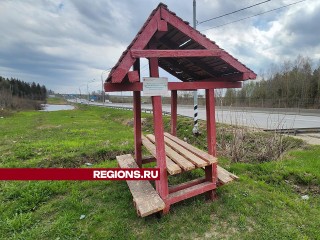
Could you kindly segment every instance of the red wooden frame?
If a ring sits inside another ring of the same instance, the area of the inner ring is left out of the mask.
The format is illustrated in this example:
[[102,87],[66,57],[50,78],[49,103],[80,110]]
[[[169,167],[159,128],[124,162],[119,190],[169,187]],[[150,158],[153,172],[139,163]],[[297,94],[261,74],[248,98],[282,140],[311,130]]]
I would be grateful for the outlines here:
[[[219,81],[215,82],[206,82],[200,81],[202,82],[169,82],[168,85],[168,89],[169,91],[176,90],[181,90],[179,91],[185,90],[208,89],[229,88],[239,88],[243,85],[242,84],[241,82],[223,82]],[[104,84],[104,88],[106,92],[132,91],[142,91],[143,89],[143,83],[139,82],[131,83],[120,83],[122,84],[114,83],[108,83],[108,82]]]
[[220,49],[216,50],[130,50],[131,56],[134,58],[146,58],[155,57],[159,58],[164,57],[168,58],[169,57],[209,57],[211,56],[218,57],[222,56],[222,52],[224,52]]
[[[171,134],[177,136],[177,91],[205,89],[206,94],[207,142],[209,155],[216,156],[216,139],[215,104],[214,89],[223,88],[240,88],[242,85],[242,81],[255,78],[256,74],[246,67],[199,32],[187,24],[181,19],[167,9],[165,5],[160,4],[152,13],[142,28],[127,49],[120,58],[116,66],[112,69],[104,86],[105,92],[124,91],[133,91],[134,131],[135,155],[135,159],[139,167],[146,163],[156,161],[157,166],[160,170],[160,180],[155,182],[157,192],[164,201],[166,206],[162,213],[166,213],[170,210],[170,205],[180,201],[197,195],[202,193],[206,193],[207,197],[212,200],[216,198],[215,191],[217,187],[217,162],[205,167],[205,177],[177,185],[169,188],[166,164],[166,158],[161,96],[152,96],[153,120],[156,150],[156,157],[143,158],[142,154],[141,121],[141,91],[143,91],[143,84],[140,80],[140,58],[148,58],[149,62],[150,77],[159,77],[159,57],[163,68],[174,74],[179,68],[180,60],[197,65],[197,69],[210,74],[197,75],[192,72],[193,68],[185,69],[184,74],[188,76],[180,78],[189,81],[188,75],[192,81],[188,82],[168,82],[168,89],[171,93]],[[209,61],[223,60],[216,65],[210,65],[213,69],[218,69],[221,63],[228,66],[231,71],[219,71],[212,73],[208,66],[204,64],[208,57],[213,57]],[[186,36],[179,37],[180,41],[174,42],[173,38],[168,41],[167,46],[163,40],[169,34],[165,34],[168,30],[172,31],[172,27],[184,34]],[[196,49],[179,49],[181,42],[184,38],[189,38],[198,44]],[[203,76],[212,76],[212,78],[206,79],[194,79]],[[177,58],[173,65],[170,58]],[[169,67],[162,63],[166,61],[169,62]],[[199,61],[192,58],[201,59],[205,61]],[[172,70],[172,66],[178,68]],[[157,41],[161,42],[159,45]]]
[[[162,199],[165,200],[167,199],[169,193],[168,186],[168,182],[166,166],[166,158],[164,138],[164,132],[162,116],[162,104],[160,96],[152,96],[153,115],[154,127],[154,132],[156,143],[156,158],[157,166],[160,170],[160,180],[156,181],[156,189]],[[157,58],[149,58],[150,77],[159,77],[158,60]],[[166,206],[166,212],[170,211],[169,210],[169,206]]]
[[[159,6],[153,11],[148,19],[128,48],[121,57],[115,68],[112,69],[108,77],[108,82],[119,83],[128,78],[130,82],[134,82],[136,78],[132,81],[130,76],[127,76],[128,71],[134,63],[136,58],[143,57],[198,57],[213,56],[218,57],[227,63],[237,72],[247,72],[248,79],[254,79],[257,75],[229,54],[221,49],[212,41],[198,31],[194,29],[173,13],[163,4],[159,4]],[[161,38],[166,31],[168,31],[168,24],[169,24],[188,37],[199,44],[206,49],[165,50],[157,50],[155,49],[149,50],[145,48],[151,40]]]
[[176,136],[177,128],[177,90],[172,90],[171,93],[171,134],[174,136]]

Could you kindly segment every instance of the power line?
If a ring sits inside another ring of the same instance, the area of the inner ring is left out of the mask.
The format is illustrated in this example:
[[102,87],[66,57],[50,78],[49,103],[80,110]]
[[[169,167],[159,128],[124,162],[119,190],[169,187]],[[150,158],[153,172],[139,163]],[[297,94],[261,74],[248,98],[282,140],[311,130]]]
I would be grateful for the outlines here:
[[257,14],[243,18],[230,22],[223,24],[208,28],[200,31],[201,32],[216,28],[217,28],[234,23],[244,20],[261,15],[274,11],[291,6],[292,5],[294,5],[308,0],[302,0],[300,1],[299,1],[289,4],[276,8]]
[[268,0],[266,1],[260,2],[256,4],[248,6],[244,8],[236,10],[232,12],[228,13],[212,18],[202,21],[197,23],[197,25],[199,25],[206,22],[220,18],[222,18],[222,17],[230,15],[244,10],[257,6],[268,2],[272,0]]

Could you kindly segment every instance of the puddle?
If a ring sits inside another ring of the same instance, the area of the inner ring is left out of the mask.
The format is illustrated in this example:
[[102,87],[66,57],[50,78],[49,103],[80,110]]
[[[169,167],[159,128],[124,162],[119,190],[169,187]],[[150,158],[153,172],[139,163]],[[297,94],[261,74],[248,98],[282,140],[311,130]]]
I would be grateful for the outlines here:
[[75,109],[75,107],[71,105],[58,105],[48,104],[44,104],[42,105],[43,109],[39,111],[54,111],[67,110],[71,110]]

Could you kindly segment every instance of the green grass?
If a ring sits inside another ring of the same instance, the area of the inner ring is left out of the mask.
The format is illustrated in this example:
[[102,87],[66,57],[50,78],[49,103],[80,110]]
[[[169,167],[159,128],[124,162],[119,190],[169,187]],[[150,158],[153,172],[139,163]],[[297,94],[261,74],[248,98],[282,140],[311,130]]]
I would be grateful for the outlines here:
[[[132,197],[125,182],[101,181],[0,181],[0,239],[205,239],[320,239],[320,200],[319,196],[320,174],[320,145],[301,150],[294,150],[285,155],[281,160],[262,163],[233,163],[227,158],[220,158],[222,165],[239,176],[240,180],[218,189],[219,200],[207,203],[201,195],[171,206],[171,213],[159,219],[153,216],[142,219],[137,217],[132,202]],[[80,106],[77,110],[53,112],[20,112],[0,120],[0,167],[83,167],[86,162],[94,163],[94,167],[116,167],[115,155],[133,152],[133,131],[130,121],[133,112],[94,107]],[[169,179],[172,183],[203,174],[200,170]],[[185,136],[190,127],[183,118],[179,123],[179,134]],[[143,115],[147,120],[143,130],[150,129],[149,115]],[[308,194],[310,200],[302,200],[300,196]],[[84,219],[80,220],[80,215],[85,215]],[[169,127],[167,118],[165,126]],[[198,142],[193,139],[194,145]]]

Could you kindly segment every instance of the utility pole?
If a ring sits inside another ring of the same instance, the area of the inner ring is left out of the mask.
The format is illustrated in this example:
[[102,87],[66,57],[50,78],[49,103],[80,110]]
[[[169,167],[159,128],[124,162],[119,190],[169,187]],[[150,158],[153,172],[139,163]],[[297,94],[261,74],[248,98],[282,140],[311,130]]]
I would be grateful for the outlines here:
[[102,89],[102,93],[101,91],[102,97],[102,102],[104,106],[105,103],[105,95],[104,86],[103,77],[103,73],[107,71],[103,70],[101,73],[101,77]]
[[[198,93],[196,89],[193,93],[194,101],[194,124],[193,131],[192,129],[193,134],[197,134],[199,133],[198,130]],[[196,0],[193,0],[193,26],[195,30],[196,28]]]
[[102,90],[102,96],[103,100],[102,98],[103,104],[105,104],[106,97],[104,89],[104,85],[103,76],[104,73],[109,73],[111,68],[110,68],[106,70],[104,70],[101,72],[101,76]]

